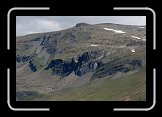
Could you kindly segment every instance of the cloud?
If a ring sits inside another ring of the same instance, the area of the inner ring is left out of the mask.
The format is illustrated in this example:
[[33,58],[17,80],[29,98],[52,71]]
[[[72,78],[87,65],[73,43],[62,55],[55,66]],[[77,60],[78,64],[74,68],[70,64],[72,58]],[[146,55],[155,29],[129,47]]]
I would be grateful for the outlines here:
[[19,35],[23,35],[33,33],[46,32],[50,31],[54,31],[61,30],[61,28],[58,22],[54,21],[55,20],[45,19],[34,18],[24,17],[16,17],[16,33],[17,37]]
[[37,20],[39,21],[35,22],[38,26],[39,24],[39,26],[41,29],[42,30],[57,30],[55,29],[60,30],[61,29],[59,25],[60,24],[54,21],[46,20]]
[[72,27],[76,25],[76,23],[83,22],[91,24],[106,23],[127,24],[125,25],[146,25],[146,17],[144,16],[16,16],[16,34],[17,36],[24,35],[32,33],[37,33],[55,31],[61,30]]

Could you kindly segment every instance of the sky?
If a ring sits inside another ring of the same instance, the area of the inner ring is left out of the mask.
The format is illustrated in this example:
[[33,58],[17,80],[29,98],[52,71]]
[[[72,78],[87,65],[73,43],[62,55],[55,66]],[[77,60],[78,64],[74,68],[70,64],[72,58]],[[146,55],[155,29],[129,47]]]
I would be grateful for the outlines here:
[[66,29],[74,26],[78,23],[84,22],[85,23],[93,24],[104,23],[112,23],[130,25],[146,25],[146,17],[144,16],[16,16],[16,36],[19,36],[34,33],[40,33],[45,32],[56,31]]

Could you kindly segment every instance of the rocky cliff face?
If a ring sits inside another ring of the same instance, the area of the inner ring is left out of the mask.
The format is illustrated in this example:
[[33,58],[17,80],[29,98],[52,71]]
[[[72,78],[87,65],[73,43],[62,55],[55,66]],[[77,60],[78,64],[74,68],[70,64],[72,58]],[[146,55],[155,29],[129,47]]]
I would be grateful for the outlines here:
[[84,53],[74,60],[74,58],[72,58],[66,61],[61,60],[63,59],[58,59],[52,60],[44,70],[48,70],[51,69],[53,73],[53,75],[57,75],[63,77],[65,77],[69,75],[74,71],[75,75],[80,76],[81,76],[89,72],[94,72],[93,77],[100,78],[117,73],[118,72],[126,73],[130,71],[140,69],[142,66],[142,60],[131,59],[123,60],[120,58],[115,59],[106,63],[102,63],[102,61],[97,59],[102,56],[102,52],[98,52],[94,51],[95,52],[88,52]]
[[88,52],[84,53],[76,58],[72,58],[66,61],[64,61],[61,59],[56,59],[51,61],[45,69],[46,70],[47,70],[51,69],[53,72],[53,74],[59,75],[63,77],[64,77],[70,74],[74,71],[75,75],[80,76],[81,76],[87,73],[88,72],[92,72],[101,65],[101,61],[99,61],[96,59],[100,57],[102,53],[100,52],[95,51],[93,52]]
[[[117,73],[128,73],[131,71],[140,71],[146,63],[146,45],[145,28],[140,28],[137,26],[130,26],[111,24],[102,24],[92,25],[84,23],[80,23],[75,26],[71,28],[65,30],[54,32],[37,34],[17,37],[16,42],[16,61],[17,69],[22,69],[17,71],[20,76],[17,76],[17,80],[22,77],[25,70],[26,74],[25,77],[27,77],[24,85],[28,85],[29,82],[35,84],[36,81],[39,84],[45,83],[46,84],[41,86],[44,88],[39,88],[40,92],[48,90],[45,87],[50,85],[53,78],[54,80],[51,86],[58,87],[50,89],[52,90],[59,89],[59,87],[64,88],[67,86],[72,86],[73,83],[77,84],[77,78],[88,79],[83,81],[85,83],[90,82],[95,79],[103,78],[104,77],[113,75]],[[44,80],[38,80],[37,76],[38,77]],[[32,76],[32,82],[29,80]],[[68,78],[72,76],[76,78]],[[61,79],[58,82],[57,78]],[[47,77],[46,80],[43,78]],[[47,79],[50,81],[48,83]]]

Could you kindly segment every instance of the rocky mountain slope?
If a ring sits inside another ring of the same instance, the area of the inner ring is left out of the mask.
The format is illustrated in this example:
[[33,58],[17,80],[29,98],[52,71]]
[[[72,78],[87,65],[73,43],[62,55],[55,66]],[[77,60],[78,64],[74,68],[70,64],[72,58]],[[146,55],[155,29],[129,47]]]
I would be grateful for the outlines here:
[[[16,99],[19,100],[109,100],[126,100],[125,97],[131,96],[133,97],[127,100],[145,100],[145,83],[146,73],[144,72],[146,68],[146,26],[140,26],[124,25],[107,23],[94,25],[83,23],[78,23],[74,27],[67,29],[59,31],[26,35],[27,36],[20,36],[16,38]],[[111,96],[114,92],[114,88],[118,95]],[[125,89],[121,90],[122,86],[129,89],[129,92]],[[105,88],[105,94],[99,95]],[[113,86],[115,82],[118,86]],[[139,84],[134,85],[137,81]],[[136,93],[136,95],[132,96],[133,93]],[[140,87],[136,87],[139,85],[140,83]],[[110,93],[106,93],[107,90]]]

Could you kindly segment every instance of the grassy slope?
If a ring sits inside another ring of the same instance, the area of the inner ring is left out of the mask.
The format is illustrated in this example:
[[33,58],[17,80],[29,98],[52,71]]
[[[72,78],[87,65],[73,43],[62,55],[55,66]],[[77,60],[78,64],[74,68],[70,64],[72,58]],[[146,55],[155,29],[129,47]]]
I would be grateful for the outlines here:
[[86,84],[80,87],[72,88],[67,88],[62,90],[47,94],[48,95],[38,97],[33,100],[44,100],[49,101],[47,100],[53,101],[57,100],[62,101],[145,101],[146,99],[146,73],[145,66],[141,71],[128,75],[122,75],[121,77],[117,77],[115,80],[112,75],[112,77],[108,78],[97,79]]

